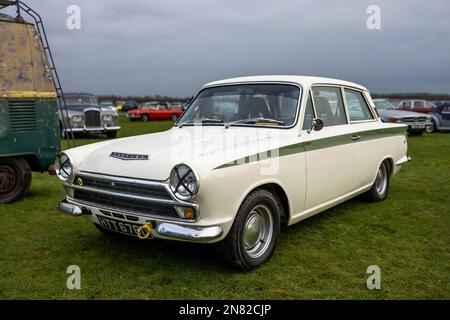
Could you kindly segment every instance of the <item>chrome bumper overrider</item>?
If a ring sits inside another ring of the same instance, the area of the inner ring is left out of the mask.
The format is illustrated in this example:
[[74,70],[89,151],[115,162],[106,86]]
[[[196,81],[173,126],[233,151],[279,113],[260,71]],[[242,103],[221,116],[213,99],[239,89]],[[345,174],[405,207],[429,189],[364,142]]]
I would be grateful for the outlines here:
[[[152,234],[156,237],[178,239],[180,240],[197,241],[213,240],[222,236],[223,232],[222,228],[220,226],[200,227],[189,227],[184,225],[180,225],[175,223],[163,222],[156,220],[156,229],[155,227],[156,234]],[[77,205],[70,203],[64,200],[59,203],[58,208],[61,212],[73,216],[81,216],[85,214],[85,210]]]
[[398,166],[399,166],[404,164],[412,160],[413,159],[409,156],[405,156],[403,157],[394,164]]

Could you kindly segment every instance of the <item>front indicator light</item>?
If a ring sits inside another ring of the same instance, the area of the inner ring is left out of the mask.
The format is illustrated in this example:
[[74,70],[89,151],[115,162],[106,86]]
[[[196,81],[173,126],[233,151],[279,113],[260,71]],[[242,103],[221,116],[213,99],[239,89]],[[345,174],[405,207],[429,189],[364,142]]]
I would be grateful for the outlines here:
[[176,209],[180,218],[192,220],[196,219],[195,218],[195,211],[193,208],[187,207],[181,207],[177,206]]

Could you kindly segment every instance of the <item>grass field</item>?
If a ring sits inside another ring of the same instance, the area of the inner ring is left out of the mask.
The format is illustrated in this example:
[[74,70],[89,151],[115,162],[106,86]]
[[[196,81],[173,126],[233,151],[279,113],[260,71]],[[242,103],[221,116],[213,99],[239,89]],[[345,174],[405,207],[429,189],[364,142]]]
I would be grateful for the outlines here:
[[[86,220],[62,215],[56,209],[57,203],[64,197],[62,184],[56,177],[45,174],[34,174],[30,194],[22,201],[9,205],[0,205],[0,299],[159,299],[337,299],[450,299],[450,134],[436,133],[409,138],[409,153],[413,158],[392,181],[388,199],[380,203],[368,203],[355,199],[291,227],[282,233],[276,252],[269,262],[257,270],[247,273],[237,273],[222,266],[216,257],[213,246],[161,241],[141,241],[103,235]],[[123,117],[120,137],[168,129],[171,122],[130,123]],[[366,267],[377,264],[381,269],[381,290],[366,290]],[[81,269],[81,290],[66,289],[66,267],[77,264]],[[79,144],[96,142],[94,138],[79,139]]]

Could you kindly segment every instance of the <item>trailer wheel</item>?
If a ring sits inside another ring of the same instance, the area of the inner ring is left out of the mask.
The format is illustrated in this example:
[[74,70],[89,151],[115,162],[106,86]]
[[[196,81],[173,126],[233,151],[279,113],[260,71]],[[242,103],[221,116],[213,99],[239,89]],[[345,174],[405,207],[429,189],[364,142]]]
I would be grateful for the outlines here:
[[21,199],[25,195],[29,189],[31,182],[32,177],[31,174],[31,170],[27,162],[22,158],[0,158],[0,203],[10,203],[17,200]]

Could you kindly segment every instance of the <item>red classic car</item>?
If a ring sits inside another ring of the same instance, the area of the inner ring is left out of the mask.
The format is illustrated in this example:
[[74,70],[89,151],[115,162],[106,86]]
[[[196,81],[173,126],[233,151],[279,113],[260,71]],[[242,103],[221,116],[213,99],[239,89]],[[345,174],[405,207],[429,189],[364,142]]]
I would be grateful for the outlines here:
[[183,112],[181,108],[177,105],[172,105],[169,103],[147,102],[138,107],[140,108],[128,111],[127,116],[131,121],[136,120],[140,120],[145,122],[151,120],[169,120],[176,121]]
[[410,111],[424,113],[429,113],[433,112],[436,108],[436,105],[429,101],[423,100],[419,100],[407,99],[409,100],[404,100],[400,102],[397,106],[397,109],[406,111]]

